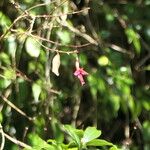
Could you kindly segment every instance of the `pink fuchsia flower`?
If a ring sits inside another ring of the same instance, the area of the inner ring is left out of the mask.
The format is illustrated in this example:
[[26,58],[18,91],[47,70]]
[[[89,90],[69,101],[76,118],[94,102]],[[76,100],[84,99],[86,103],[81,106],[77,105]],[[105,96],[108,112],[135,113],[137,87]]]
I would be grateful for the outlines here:
[[83,76],[87,75],[89,74],[85,71],[84,70],[83,68],[77,67],[76,66],[76,71],[74,73],[75,77],[76,75],[80,81],[81,85],[84,85],[85,83]]

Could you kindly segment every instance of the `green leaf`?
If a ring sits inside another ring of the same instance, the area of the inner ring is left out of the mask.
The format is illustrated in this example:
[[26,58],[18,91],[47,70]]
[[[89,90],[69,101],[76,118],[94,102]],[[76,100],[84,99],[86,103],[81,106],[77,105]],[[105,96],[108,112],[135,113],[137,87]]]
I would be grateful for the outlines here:
[[71,40],[71,37],[70,32],[66,31],[57,31],[57,34],[60,39],[61,40],[63,44],[69,44]]
[[107,13],[109,14],[106,14],[106,19],[109,23],[110,22],[114,21],[115,18],[114,17],[111,13]]
[[139,54],[141,50],[141,46],[138,33],[136,33],[133,29],[129,28],[128,27],[125,31],[126,35],[127,35],[128,41],[129,43],[133,43],[133,44],[135,48],[135,52],[138,54]]
[[0,58],[1,62],[3,62],[8,65],[12,64],[11,63],[10,59],[7,53],[1,52],[0,54]]
[[16,38],[14,35],[10,35],[7,40],[8,44],[8,50],[10,55],[14,58],[16,57],[15,54],[16,56],[16,51],[17,47]]
[[2,88],[6,88],[11,84],[11,80],[9,80],[5,79],[5,76],[1,75],[0,73],[0,77],[1,77],[3,76],[4,79],[2,79],[0,78],[0,90],[1,88],[4,89]]
[[150,65],[147,66],[146,67],[145,65],[144,70],[149,71],[150,71]]
[[109,59],[105,56],[101,56],[98,60],[98,64],[102,66],[105,66],[109,64]]
[[76,128],[75,130],[72,126],[68,125],[65,125],[64,127],[66,131],[74,141],[78,146],[79,148],[81,145],[80,138],[79,137],[76,133]]
[[14,80],[16,78],[16,74],[15,70],[11,68],[6,68],[8,69],[4,70],[4,77],[9,80]]
[[68,150],[78,150],[78,148],[68,148]]
[[35,102],[38,102],[41,91],[41,86],[35,83],[32,85],[32,90]]
[[146,109],[148,111],[150,111],[150,103],[149,99],[143,99],[142,102],[142,104],[145,110]]
[[105,140],[99,139],[95,139],[91,141],[86,144],[88,146],[112,146],[113,144]]
[[113,105],[114,110],[117,112],[119,110],[120,106],[120,97],[119,96],[115,94],[111,94],[111,95],[110,99]]
[[49,150],[56,150],[56,148],[51,145],[48,144],[36,134],[32,133],[34,134],[29,134],[29,139],[33,147],[33,149],[40,150],[44,149]]
[[64,133],[63,135],[62,131],[60,127],[60,124],[58,123],[56,119],[53,119],[52,123],[51,124],[53,132],[53,134],[54,138],[57,143],[62,143],[64,140]]
[[76,147],[72,148],[68,148],[68,150],[80,150]]
[[138,37],[133,40],[133,44],[135,48],[137,54],[139,54],[141,50],[141,45],[139,39],[139,37]]
[[40,52],[40,45],[39,45],[37,41],[36,43],[36,40],[34,38],[30,37],[28,37],[26,41],[26,45],[24,46],[26,46],[26,50],[28,54],[32,57],[36,57],[37,58],[39,56]]
[[108,150],[119,150],[115,145]]
[[83,144],[84,144],[93,140],[94,139],[98,138],[101,134],[101,131],[96,129],[95,127],[90,127],[86,128],[86,130],[84,132],[84,134],[82,140],[81,140]]
[[143,137],[145,141],[147,141],[148,142],[150,138],[150,121],[146,120],[148,121],[144,121],[142,126],[143,132],[144,137]]
[[7,27],[11,25],[11,21],[9,17],[8,19],[8,15],[7,17],[3,12],[0,11],[0,25],[2,26],[3,32],[7,32],[5,31],[9,28]]

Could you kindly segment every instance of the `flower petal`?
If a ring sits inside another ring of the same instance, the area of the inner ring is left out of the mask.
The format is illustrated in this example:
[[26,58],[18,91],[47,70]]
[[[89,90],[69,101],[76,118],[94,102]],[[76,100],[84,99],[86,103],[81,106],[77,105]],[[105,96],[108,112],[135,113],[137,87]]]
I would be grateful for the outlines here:
[[83,76],[85,75],[89,75],[88,74],[86,71],[85,72],[83,68],[76,68],[76,71],[74,73],[75,77],[76,75],[80,81],[81,85],[84,85],[85,83]]
[[80,68],[80,73],[83,75],[88,75],[88,73],[87,72],[82,69],[84,68]]
[[74,73],[75,76],[78,76],[80,74],[79,70],[76,70]]
[[85,82],[82,75],[79,75],[77,76],[80,81],[81,85],[84,85],[85,83]]

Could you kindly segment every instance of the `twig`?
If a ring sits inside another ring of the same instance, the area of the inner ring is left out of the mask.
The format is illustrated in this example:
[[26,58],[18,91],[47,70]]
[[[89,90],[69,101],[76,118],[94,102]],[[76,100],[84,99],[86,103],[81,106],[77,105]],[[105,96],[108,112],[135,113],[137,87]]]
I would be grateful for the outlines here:
[[34,6],[27,9],[26,10],[27,12],[38,7],[44,6],[57,2],[55,1],[51,2],[38,4]]
[[30,22],[30,27],[28,33],[31,34],[33,27],[33,26],[35,22],[35,16],[32,16],[32,20]]
[[[6,98],[10,95],[11,91],[12,90],[8,87],[11,85],[9,85],[6,90],[5,90],[3,94]],[[2,110],[4,105],[4,101],[2,104],[1,102],[0,109],[0,113]]]
[[32,147],[28,145],[27,144],[20,141],[12,137],[5,133],[4,132],[4,136],[9,140],[19,146],[24,147],[22,148],[32,149]]
[[[16,76],[19,77],[21,77],[25,80],[29,82],[34,82],[32,80],[27,77],[27,75],[18,69],[17,68],[13,68],[16,72]],[[0,69],[4,70],[8,70],[8,68],[13,69],[11,67],[13,66],[7,66],[7,68],[2,66],[0,66]],[[7,79],[7,77],[5,77],[5,76],[0,74],[0,78],[1,76],[2,78]]]
[[141,59],[135,67],[136,70],[140,70],[139,69],[146,61],[150,59],[150,53],[149,51],[148,55],[147,55],[142,59]]
[[16,23],[17,22],[21,19],[28,16],[27,14],[23,15],[22,15],[15,19],[14,21],[7,30],[0,38],[0,41],[3,39],[12,28]]
[[47,88],[48,92],[53,93],[59,95],[62,93],[59,91],[57,91],[53,89],[48,89]]
[[140,68],[146,61],[150,59],[150,47],[143,39],[139,34],[141,41],[141,42],[146,50],[148,51],[148,54],[143,58],[135,65],[135,69],[138,70],[140,70]]
[[59,17],[66,15],[72,15],[80,13],[84,11],[86,11],[90,9],[89,7],[85,8],[81,10],[72,12],[65,13],[62,13],[58,15],[37,15],[34,17],[39,18],[46,18]]
[[91,44],[98,45],[98,42],[96,41],[90,36],[86,34],[81,32],[77,29],[72,26],[67,22],[63,22],[63,24],[57,17],[57,21],[63,26],[68,28],[69,30],[82,37],[91,43]]
[[119,52],[130,55],[132,58],[134,54],[133,54],[130,52],[126,50],[126,49],[114,44],[111,44],[107,43],[106,45],[111,48]]
[[139,34],[139,36],[143,45],[148,52],[150,52],[150,47],[143,39]]
[[112,13],[116,14],[116,16],[120,24],[123,29],[126,29],[128,26],[124,19],[120,16],[118,10],[114,10],[114,12]]
[[65,45],[58,42],[53,41],[42,37],[36,35],[24,33],[34,38],[47,42],[54,44],[57,46],[67,47],[76,48],[80,48],[85,47],[89,45],[91,45],[91,43],[87,43],[82,45],[66,45],[65,43]]
[[16,106],[5,97],[6,96],[0,95],[0,96],[2,99],[4,101],[12,108],[15,110],[23,116],[27,118],[27,119],[31,121],[32,120],[34,119],[26,115],[26,113],[25,113]]
[[67,23],[66,27],[67,27],[73,32],[82,37],[91,43],[95,45],[98,45],[97,41],[96,41],[91,37],[88,35],[84,33],[82,33],[77,29],[71,26]]
[[1,141],[0,150],[3,150],[4,148],[5,142],[5,138],[2,126],[0,123],[0,129],[1,137]]
[[78,123],[77,121],[77,128],[82,127],[80,126],[84,125],[84,122],[91,116],[89,115],[93,115],[95,112],[95,108],[93,107],[90,109],[89,109],[87,113],[86,112],[86,116],[85,114],[84,117],[81,122]]
[[[48,88],[51,88],[51,82],[50,75],[51,65],[52,59],[52,55],[50,55],[50,51],[46,51],[46,56],[45,71],[45,76],[46,82],[48,86]],[[50,24],[50,27],[47,33],[46,34],[46,39],[50,39],[51,35],[51,33],[53,26],[54,18],[52,18],[52,20]],[[46,43],[47,46],[45,47],[49,47],[52,46],[48,43]],[[57,46],[56,46],[52,49],[56,49]]]
[[61,47],[65,47],[76,48],[77,49],[85,47],[91,45],[91,43],[87,43],[80,45],[72,45],[62,44],[58,42],[53,41],[49,39],[44,38],[40,36],[32,34],[29,34],[29,32],[27,33],[25,32],[21,33],[17,33],[20,31],[13,29],[10,30],[14,32],[15,32],[20,35],[25,34],[25,35],[33,37],[33,38],[41,40],[49,43],[54,44],[57,46]]
[[50,48],[44,45],[37,40],[34,40],[44,48],[50,51],[55,52],[67,54],[70,55],[68,54],[78,53],[78,50],[66,51],[64,51],[56,49]]
[[69,0],[65,0],[63,1],[56,7],[50,12],[52,14],[53,13],[66,2]]
[[72,116],[73,120],[72,118],[72,124],[75,128],[77,119],[80,106],[81,100],[80,96],[78,96],[78,93],[75,99],[75,103],[77,104],[75,104]]
[[24,142],[26,136],[28,131],[29,127],[25,127],[23,135],[23,137],[22,141]]
[[24,80],[30,82],[34,82],[32,80],[28,78],[26,74],[22,72],[18,69],[16,67],[16,76],[19,77],[23,78]]
[[15,7],[16,9],[21,11],[22,13],[23,11],[22,16],[24,14],[28,14],[29,16],[29,13],[21,8],[21,7],[18,2],[16,2],[13,0],[11,0],[10,4],[11,2]]
[[[86,16],[87,23],[89,27],[89,29],[90,29],[93,36],[97,41],[99,45],[99,46],[103,47],[103,42],[102,38],[98,35],[90,19],[89,12]],[[89,1],[88,0],[86,5],[88,6],[89,4],[88,5]]]

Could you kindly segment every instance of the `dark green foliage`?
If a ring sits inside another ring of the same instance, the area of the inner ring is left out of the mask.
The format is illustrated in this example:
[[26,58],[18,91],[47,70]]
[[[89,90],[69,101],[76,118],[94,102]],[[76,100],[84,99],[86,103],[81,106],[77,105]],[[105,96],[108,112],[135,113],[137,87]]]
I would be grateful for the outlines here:
[[[58,0],[49,2],[46,0],[21,0],[17,2],[10,0],[1,0],[0,3],[0,122],[3,130],[0,129],[0,136],[3,137],[3,132],[18,140],[31,145],[34,150],[68,150],[87,149],[91,150],[102,149],[117,150],[117,146],[121,149],[146,150],[150,149],[150,78],[150,46],[149,42],[150,38],[150,29],[149,25],[150,13],[150,0],[122,1],[82,0],[71,1],[67,0]],[[84,76],[85,85],[81,86],[77,77],[73,74],[77,68],[78,58],[79,60],[80,68],[84,68],[88,72],[88,76]],[[5,145],[4,149],[9,150],[19,149],[19,145],[9,139],[4,140],[0,138],[1,143]],[[30,148],[28,147],[21,145],[23,147]]]

